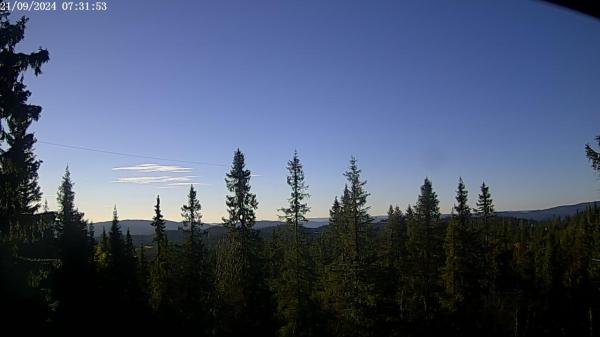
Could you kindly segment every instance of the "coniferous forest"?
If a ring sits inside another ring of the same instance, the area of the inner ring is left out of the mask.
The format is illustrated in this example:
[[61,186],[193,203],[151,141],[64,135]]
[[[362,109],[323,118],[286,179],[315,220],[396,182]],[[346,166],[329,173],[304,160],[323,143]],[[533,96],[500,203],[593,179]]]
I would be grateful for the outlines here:
[[[281,200],[280,225],[268,236],[261,236],[254,226],[261,196],[253,194],[250,168],[246,166],[244,153],[237,148],[224,181],[229,193],[224,201],[228,213],[221,221],[227,233],[212,242],[202,227],[202,201],[192,185],[181,209],[184,242],[169,242],[159,196],[152,208],[153,244],[136,246],[130,233],[121,229],[117,207],[109,230],[98,234],[77,207],[77,189],[68,167],[57,190],[58,210],[52,211],[42,204],[37,172],[42,162],[35,156],[32,126],[41,116],[42,107],[27,103],[30,94],[21,76],[28,70],[39,76],[50,55],[44,48],[27,54],[14,51],[24,37],[27,20],[10,21],[8,11],[0,14],[0,322],[5,334],[11,327],[24,331],[43,329],[55,333],[88,334],[104,329],[110,332],[186,331],[199,336],[600,336],[600,209],[590,208],[571,217],[542,221],[522,220],[496,216],[494,204],[494,187],[483,183],[478,191],[468,191],[458,176],[452,215],[443,218],[434,182],[426,177],[411,206],[390,205],[386,220],[375,222],[369,211],[369,188],[356,158],[352,157],[343,173],[347,184],[339,187],[340,195],[331,201],[328,226],[318,232],[304,227],[310,207],[310,176],[305,177],[300,154],[294,152],[287,165],[288,200]],[[588,144],[585,154],[597,172],[600,168],[600,155]]]

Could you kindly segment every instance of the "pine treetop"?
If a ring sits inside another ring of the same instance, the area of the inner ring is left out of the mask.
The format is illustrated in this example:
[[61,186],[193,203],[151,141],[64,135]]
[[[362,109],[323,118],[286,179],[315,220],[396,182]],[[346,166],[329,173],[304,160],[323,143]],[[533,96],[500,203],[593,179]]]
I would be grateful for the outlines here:
[[154,241],[158,243],[166,242],[167,239],[165,231],[166,229],[166,225],[161,212],[160,205],[160,196],[157,196],[156,201],[155,210],[155,214],[152,221],[151,226],[153,226],[155,230],[155,234]]
[[197,193],[193,186],[194,185],[190,185],[190,189],[188,194],[187,203],[181,207],[181,215],[183,219],[184,227],[189,227],[191,232],[195,232],[197,226],[202,224],[201,223],[202,216],[200,212],[201,210],[201,205],[197,198]]
[[225,181],[228,191],[233,194],[226,196],[226,203],[228,210],[228,218],[223,218],[224,225],[231,229],[235,228],[248,229],[252,228],[255,222],[255,211],[258,206],[255,194],[250,192],[251,188],[250,185],[251,171],[245,168],[245,159],[243,153],[238,149],[234,152],[234,157],[231,169],[226,175]]
[[456,194],[456,198],[457,204],[453,208],[454,211],[456,211],[456,215],[463,226],[467,224],[466,223],[471,215],[471,211],[468,205],[468,193],[464,184],[462,178],[459,178],[459,182]]
[[311,196],[307,192],[309,186],[305,184],[304,177],[303,166],[300,161],[296,150],[292,159],[288,163],[287,167],[288,171],[287,182],[291,189],[290,197],[288,199],[289,207],[279,209],[285,214],[279,218],[281,218],[289,224],[297,227],[300,226],[307,221],[306,215],[310,210],[306,202],[302,201]]
[[494,208],[493,201],[490,194],[489,187],[483,182],[481,186],[481,193],[479,194],[479,198],[477,204],[477,214],[485,218],[486,219],[490,217],[494,216]]

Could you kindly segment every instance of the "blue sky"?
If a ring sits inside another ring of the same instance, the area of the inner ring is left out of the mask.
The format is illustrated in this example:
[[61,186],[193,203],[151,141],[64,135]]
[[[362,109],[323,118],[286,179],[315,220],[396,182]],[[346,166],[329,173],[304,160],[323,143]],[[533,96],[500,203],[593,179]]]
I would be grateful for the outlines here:
[[[218,164],[206,165],[130,157],[63,148],[41,143],[35,148],[41,160],[40,183],[52,209],[65,165],[70,165],[79,208],[93,221],[108,220],[116,203],[122,218],[151,218],[155,196],[160,193],[166,218],[177,220],[188,186],[176,183],[197,182],[205,221],[216,222],[226,213],[224,175],[238,146],[246,155],[248,168],[257,175],[250,181],[259,201],[258,219],[273,219],[288,197],[285,164],[297,148],[310,186],[312,217],[326,216],[334,196],[341,193],[349,157],[355,154],[367,182],[373,214],[384,214],[388,204],[413,205],[425,176],[431,177],[444,213],[452,206],[458,177],[463,176],[473,203],[482,180],[489,184],[498,209],[533,209],[600,199],[600,184],[584,156],[583,145],[600,132],[600,21],[536,1],[163,1],[109,1],[107,13],[32,13],[22,50],[47,47],[51,58],[40,77],[26,76],[32,103],[44,106],[42,117],[35,127],[38,140],[155,157]],[[179,172],[121,169],[143,164],[180,166]]]

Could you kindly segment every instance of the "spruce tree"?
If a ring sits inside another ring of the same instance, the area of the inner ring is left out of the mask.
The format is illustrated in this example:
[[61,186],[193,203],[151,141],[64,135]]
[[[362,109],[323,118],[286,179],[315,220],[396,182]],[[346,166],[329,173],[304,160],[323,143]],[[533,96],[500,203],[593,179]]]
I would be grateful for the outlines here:
[[[319,260],[320,260],[319,264],[324,268],[331,264],[335,256],[339,256],[339,248],[337,244],[340,240],[338,239],[341,232],[341,206],[336,195],[329,211],[328,225],[324,230],[320,239]],[[322,270],[321,274],[323,274]]]
[[416,236],[416,224],[414,218],[415,217],[413,207],[409,204],[404,214],[404,238],[401,244],[402,257],[401,257],[398,268],[402,271],[401,272],[398,278],[398,290],[396,294],[396,302],[399,313],[398,317],[402,322],[411,316],[411,312],[408,311],[412,309],[410,305],[412,296],[411,287],[414,281],[414,276],[410,273],[413,268],[412,255],[408,250],[410,243]]
[[5,10],[0,10],[0,98],[0,155],[0,239],[19,239],[27,225],[31,225],[31,216],[38,210],[41,193],[38,184],[38,171],[41,161],[36,159],[33,149],[36,140],[33,133],[29,130],[33,122],[39,119],[42,108],[27,102],[31,94],[24,83],[24,73],[31,69],[35,76],[41,74],[41,66],[49,60],[49,55],[47,50],[40,48],[37,52],[28,53],[16,52],[17,45],[23,40],[28,19],[24,17],[13,23],[9,21],[9,12]]
[[178,307],[184,320],[184,324],[192,324],[205,334],[212,330],[213,312],[211,309],[213,293],[212,286],[213,286],[211,270],[209,265],[208,252],[203,242],[204,232],[201,228],[202,224],[201,205],[197,198],[197,193],[192,184],[187,197],[187,203],[181,207],[181,215],[183,219],[184,228],[188,229],[186,240],[183,247],[182,256],[182,270],[179,277],[180,278]]
[[306,216],[310,209],[305,201],[309,196],[308,187],[305,183],[303,167],[295,150],[293,158],[288,162],[287,169],[288,169],[287,184],[291,189],[291,193],[288,199],[289,205],[279,210],[284,213],[280,218],[285,221],[287,230],[285,234],[283,248],[284,261],[278,277],[274,280],[277,303],[278,314],[282,318],[283,324],[279,331],[280,336],[312,336],[316,334],[314,320],[314,309],[315,305],[311,300],[311,292],[314,281],[313,276],[314,272],[311,259],[309,255],[305,233],[303,224],[307,221]]
[[166,234],[166,227],[160,207],[160,197],[157,196],[155,208],[155,214],[151,225],[154,227],[154,242],[156,249],[156,254],[150,268],[150,280],[149,284],[151,300],[151,306],[154,312],[157,314],[158,318],[164,320],[168,318],[172,307],[171,294],[170,289],[171,273],[169,246]]
[[334,273],[331,272],[334,262],[340,254],[339,240],[341,224],[341,206],[336,195],[329,211],[329,215],[328,225],[324,227],[322,233],[319,237],[316,246],[316,270],[318,277],[315,291],[322,302],[328,303],[330,308],[333,301],[332,293],[334,278]]
[[108,244],[109,260],[108,264],[110,269],[113,276],[117,277],[117,274],[123,273],[122,266],[125,261],[126,257],[125,245],[119,220],[116,205],[113,210],[113,217],[108,235]]
[[88,317],[84,312],[92,309],[89,295],[89,286],[92,285],[94,268],[91,263],[93,260],[91,255],[92,247],[88,237],[86,224],[83,220],[83,214],[78,211],[75,206],[75,195],[68,166],[67,167],[57,194],[57,201],[59,210],[57,214],[57,223],[61,264],[57,274],[55,291],[59,304],[57,321],[61,324],[65,324],[70,320],[75,319],[86,322]]
[[364,251],[368,248],[368,233],[372,219],[368,213],[369,208],[366,204],[367,198],[370,194],[366,192],[364,188],[366,181],[361,181],[360,178],[361,171],[357,165],[356,159],[353,156],[350,161],[350,165],[348,170],[343,174],[347,178],[348,186],[348,195],[344,198],[343,209],[343,217],[350,235],[346,239],[346,248],[349,248],[350,258],[355,261],[362,259],[368,256],[368,252]]
[[75,195],[69,169],[67,166],[60,186],[57,193],[57,202],[59,209],[56,217],[57,221],[58,236],[62,243],[63,250],[68,250],[63,253],[64,258],[70,258],[74,256],[84,258],[88,255],[83,253],[89,245],[89,241],[86,242],[87,236],[87,225],[83,220],[83,214],[76,209],[74,201]]
[[222,304],[221,325],[221,334],[228,335],[253,334],[264,333],[272,328],[270,298],[264,276],[265,266],[262,256],[262,242],[257,232],[252,228],[255,222],[255,211],[258,205],[256,197],[251,191],[250,181],[251,173],[245,166],[245,157],[239,149],[235,151],[232,166],[225,179],[227,189],[231,194],[226,197],[226,204],[228,211],[228,217],[223,219],[224,225],[227,229],[227,233],[220,242],[217,254],[216,279],[217,291]]
[[332,275],[330,284],[333,294],[333,308],[338,316],[338,320],[335,328],[337,334],[344,336],[369,336],[375,333],[375,327],[374,313],[375,305],[374,294],[375,290],[374,270],[375,264],[371,236],[371,225],[372,219],[368,213],[367,199],[369,195],[364,188],[366,181],[361,180],[361,172],[354,157],[351,157],[349,169],[343,174],[348,181],[341,199],[341,232],[339,238],[340,255],[336,259],[331,269]]
[[99,242],[94,251],[94,260],[97,270],[102,273],[105,271],[108,265],[108,237],[105,228],[103,228],[101,238]]
[[225,179],[227,189],[233,194],[226,196],[226,204],[228,211],[228,217],[223,219],[225,227],[231,228],[239,228],[245,231],[252,228],[255,222],[255,211],[258,206],[255,194],[250,192],[250,185],[251,171],[245,168],[245,159],[243,154],[238,148],[234,154],[233,163],[231,169],[226,175]]
[[483,280],[483,287],[487,289],[487,293],[493,294],[496,283],[496,279],[498,272],[498,255],[499,251],[497,247],[499,243],[498,238],[494,237],[493,227],[494,228],[495,209],[489,188],[484,181],[481,186],[476,209],[475,209],[478,220],[477,230],[480,236],[481,244],[480,248],[482,251],[483,260],[481,269],[485,276]]
[[136,250],[134,245],[132,236],[131,236],[129,228],[128,228],[126,232],[125,243],[125,255],[127,267],[128,271],[135,271],[137,263],[137,259]]
[[410,315],[409,319],[418,322],[424,322],[433,320],[437,312],[439,295],[438,278],[438,272],[443,264],[443,247],[442,228],[440,222],[439,202],[430,181],[427,177],[421,187],[421,193],[414,208],[414,215],[410,214],[408,237],[406,247],[408,256],[407,295],[406,301]]
[[484,226],[484,230],[488,228],[490,220],[494,215],[494,208],[493,201],[490,194],[489,187],[483,182],[481,186],[481,193],[479,194],[479,198],[477,204],[477,215],[481,218],[483,226]]
[[387,220],[383,229],[381,256],[381,261],[385,269],[390,270],[398,269],[398,264],[400,260],[402,253],[403,236],[405,235],[404,230],[404,215],[397,205],[395,208],[390,204],[387,214]]
[[[446,261],[442,271],[442,279],[446,293],[442,298],[442,305],[452,314],[457,313],[466,315],[472,318],[478,313],[472,309],[480,306],[481,287],[482,279],[481,271],[485,266],[480,262],[483,254],[482,247],[476,227],[472,226],[471,215],[471,210],[468,204],[468,193],[462,179],[460,177],[456,196],[456,204],[453,209],[453,214],[448,226],[444,245],[446,254]],[[462,317],[454,317],[459,320],[458,324],[463,324]]]
[[403,248],[406,235],[406,230],[404,224],[405,221],[403,213],[399,207],[390,205],[388,209],[387,219],[381,233],[378,262],[379,270],[376,289],[378,289],[382,296],[377,301],[379,319],[378,326],[381,334],[394,335],[393,331],[398,328],[401,318],[400,304],[402,296],[401,277],[403,269],[402,260],[404,256],[404,250]]

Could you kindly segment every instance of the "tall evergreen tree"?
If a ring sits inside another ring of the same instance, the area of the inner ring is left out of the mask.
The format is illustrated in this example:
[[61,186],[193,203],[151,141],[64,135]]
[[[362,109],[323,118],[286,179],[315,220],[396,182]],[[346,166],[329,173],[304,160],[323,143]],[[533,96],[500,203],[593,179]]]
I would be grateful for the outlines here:
[[[105,277],[106,299],[113,303],[113,312],[119,316],[111,323],[116,324],[121,324],[127,320],[127,312],[132,311],[137,315],[140,305],[140,300],[141,294],[138,285],[137,279],[135,250],[132,238],[128,232],[124,239],[116,207],[113,212],[113,218],[108,235],[108,260]],[[136,320],[139,318],[132,314],[131,319]]]
[[13,23],[9,21],[9,11],[2,9],[0,13],[0,98],[0,155],[0,239],[17,239],[24,232],[24,227],[32,224],[31,215],[38,209],[41,193],[38,184],[38,171],[41,161],[37,160],[33,151],[33,147],[36,141],[34,135],[29,129],[33,122],[38,120],[42,109],[40,106],[32,105],[27,102],[31,94],[24,83],[24,73],[31,68],[36,76],[41,74],[41,66],[49,60],[49,55],[47,50],[40,48],[37,52],[27,53],[17,52],[16,47],[23,39],[28,19],[24,17]]
[[481,219],[485,230],[487,230],[491,218],[494,217],[495,212],[492,198],[489,190],[489,186],[487,186],[484,181],[481,186],[481,193],[479,194],[479,198],[477,204],[477,214]]
[[278,312],[283,321],[283,325],[279,331],[281,336],[311,336],[316,335],[314,311],[315,305],[312,301],[311,292],[314,282],[313,278],[314,272],[312,263],[308,250],[303,224],[307,221],[306,216],[310,209],[305,201],[309,196],[304,179],[303,167],[295,150],[293,158],[289,161],[287,166],[288,172],[287,183],[291,190],[288,206],[279,210],[284,213],[280,218],[285,221],[287,232],[284,238],[284,262],[278,278],[275,281],[275,290],[278,306]]
[[340,255],[336,259],[331,269],[332,274],[330,286],[333,287],[333,307],[339,319],[335,328],[336,334],[343,336],[371,336],[375,331],[374,309],[375,303],[374,297],[375,286],[373,275],[375,264],[371,236],[371,225],[372,219],[368,213],[367,199],[369,195],[364,188],[366,181],[361,180],[360,173],[355,157],[351,157],[349,169],[343,174],[347,180],[341,206],[341,232],[339,238]]
[[356,160],[353,156],[350,161],[350,165],[348,170],[343,174],[347,178],[349,195],[344,199],[343,208],[343,216],[346,223],[350,235],[347,237],[346,248],[349,248],[350,257],[353,261],[368,257],[368,238],[370,226],[372,219],[368,213],[369,208],[366,204],[367,198],[370,194],[366,192],[364,188],[366,181],[360,181],[361,170],[357,166]]
[[403,294],[403,289],[401,281],[401,274],[403,270],[404,249],[404,243],[406,236],[405,220],[404,215],[399,207],[390,205],[387,214],[387,220],[381,233],[379,255],[379,276],[377,279],[377,288],[382,295],[378,300],[377,304],[379,319],[378,323],[381,333],[388,335],[397,335],[393,332],[399,326],[401,318],[401,306]]
[[154,227],[154,242],[156,249],[156,254],[150,268],[150,280],[149,284],[152,308],[159,318],[164,320],[168,318],[172,309],[172,301],[170,288],[171,274],[170,258],[169,245],[166,234],[166,225],[160,207],[160,197],[157,196],[155,208],[155,214],[151,225]]
[[483,285],[489,294],[492,294],[496,285],[496,279],[498,272],[498,242],[498,238],[495,238],[493,230],[494,226],[495,210],[489,187],[483,182],[480,188],[480,193],[478,197],[477,206],[475,210],[478,218],[478,231],[483,244],[479,247],[482,252],[483,259],[482,266],[482,271],[485,276],[483,281]]
[[255,222],[255,211],[258,206],[255,194],[250,192],[250,185],[251,171],[245,168],[245,159],[243,154],[238,148],[234,154],[233,163],[230,171],[226,175],[226,187],[233,194],[226,196],[226,204],[229,216],[223,219],[225,226],[229,228],[240,228],[243,230],[251,229]]
[[108,237],[105,228],[103,228],[101,238],[99,242],[94,251],[94,260],[97,270],[102,273],[105,271],[108,265],[108,250],[109,252],[108,243]]
[[109,260],[108,264],[111,269],[111,273],[115,276],[122,272],[122,266],[125,261],[126,254],[124,240],[118,216],[116,205],[113,210],[113,217],[108,235],[108,246]]
[[271,315],[270,298],[264,274],[265,265],[262,259],[262,243],[257,232],[252,228],[255,222],[255,211],[258,205],[256,197],[251,191],[250,183],[251,173],[245,166],[245,157],[239,149],[235,151],[232,166],[225,179],[227,188],[231,195],[226,196],[226,203],[228,210],[228,217],[223,219],[224,225],[228,231],[219,244],[217,259],[216,280],[218,294],[223,305],[221,317],[221,333],[225,335],[232,335],[265,333],[272,324]]
[[405,235],[404,220],[404,215],[397,205],[395,208],[390,204],[387,214],[387,220],[383,229],[381,256],[381,261],[383,264],[385,269],[390,270],[398,269],[398,264],[402,255],[403,236]]
[[430,181],[427,177],[421,187],[421,193],[414,208],[414,212],[409,223],[409,234],[406,247],[409,261],[407,291],[410,295],[407,301],[410,307],[409,311],[411,315],[410,320],[418,322],[430,321],[434,319],[437,312],[439,293],[438,272],[443,264],[443,247],[442,228],[440,222],[439,202]]
[[128,271],[135,271],[137,263],[137,255],[132,236],[131,236],[129,228],[127,228],[125,239],[125,255],[127,267]]
[[332,206],[329,212],[328,226],[324,230],[320,239],[319,250],[319,255],[320,265],[324,268],[331,264],[335,256],[339,255],[339,249],[338,244],[342,226],[341,221],[342,216],[341,211],[341,206],[336,195],[334,199]]
[[[476,227],[472,225],[471,216],[471,210],[468,204],[468,193],[461,178],[458,185],[456,197],[456,204],[453,209],[453,216],[447,228],[445,244],[446,260],[445,265],[442,270],[442,279],[444,286],[445,294],[442,298],[442,304],[453,316],[455,323],[461,331],[465,326],[475,326],[472,321],[479,312],[473,308],[481,308],[482,282],[482,270],[484,266],[480,261],[483,254],[482,247]],[[469,320],[468,324],[465,319]]]
[[202,222],[201,205],[197,198],[197,193],[192,184],[189,191],[186,204],[181,207],[181,215],[183,219],[184,227],[190,229],[183,248],[182,257],[182,270],[180,276],[178,307],[182,313],[184,324],[192,324],[203,333],[207,334],[211,331],[214,311],[211,309],[213,297],[213,277],[209,263],[208,253],[203,242],[204,231],[201,228]]
[[58,235],[63,244],[63,249],[70,250],[75,244],[79,249],[77,252],[73,251],[66,252],[63,254],[66,258],[73,257],[70,255],[81,255],[85,258],[86,254],[80,254],[87,246],[86,242],[87,234],[87,225],[83,220],[83,214],[76,209],[74,201],[75,195],[71,178],[69,168],[67,167],[57,194],[57,202],[59,209],[56,219],[58,223],[56,227],[59,231]]
[[91,254],[92,250],[87,233],[87,228],[82,214],[75,208],[75,195],[69,169],[67,167],[57,194],[57,202],[59,210],[57,214],[57,227],[59,231],[61,267],[58,271],[55,291],[59,303],[58,320],[61,324],[65,324],[70,320],[75,318],[86,323],[88,316],[83,313],[92,310],[89,289],[92,284],[94,267],[90,264],[93,260]]
[[414,283],[414,279],[410,272],[414,267],[413,259],[414,255],[408,249],[409,246],[415,246],[416,230],[415,216],[413,208],[409,203],[404,214],[405,237],[401,247],[403,254],[401,261],[400,259],[399,267],[402,271],[398,278],[399,283],[396,295],[396,300],[399,312],[398,318],[403,321],[404,321],[411,317],[411,299],[413,298],[413,294],[411,291],[411,287]]

